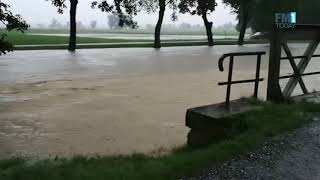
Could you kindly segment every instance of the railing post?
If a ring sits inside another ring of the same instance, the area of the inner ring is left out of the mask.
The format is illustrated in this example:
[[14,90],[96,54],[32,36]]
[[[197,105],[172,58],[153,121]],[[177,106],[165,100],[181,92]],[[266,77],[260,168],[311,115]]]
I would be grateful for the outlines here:
[[232,81],[233,67],[234,56],[230,56],[229,68],[228,81],[227,87],[226,102],[226,108],[228,108],[229,110],[230,100],[231,85]]
[[258,54],[256,69],[256,75],[255,82],[254,93],[254,97],[257,98],[258,96],[259,81],[260,77],[260,73],[261,59],[261,54]]
[[[233,84],[248,83],[254,82],[255,84],[254,96],[257,97],[258,95],[259,81],[263,81],[263,77],[262,79],[260,79],[260,75],[261,57],[266,53],[264,52],[258,51],[260,52],[249,52],[231,53],[225,54],[219,58],[218,65],[219,69],[221,72],[224,71],[223,63],[226,58],[229,57],[230,57],[229,66],[228,77],[228,81],[226,82],[219,82],[218,85],[227,85],[226,98],[225,104],[225,108],[228,110],[230,110],[230,101],[231,87]],[[256,76],[255,79],[241,80],[236,81],[232,81],[233,69],[234,57],[237,56],[247,56],[245,55],[252,56],[257,56]]]
[[279,83],[280,68],[281,48],[282,36],[283,34],[281,30],[276,27],[276,25],[274,25],[273,29],[271,42],[270,49],[269,66],[268,79],[267,96],[267,100],[276,101],[281,101],[283,100],[283,96]]

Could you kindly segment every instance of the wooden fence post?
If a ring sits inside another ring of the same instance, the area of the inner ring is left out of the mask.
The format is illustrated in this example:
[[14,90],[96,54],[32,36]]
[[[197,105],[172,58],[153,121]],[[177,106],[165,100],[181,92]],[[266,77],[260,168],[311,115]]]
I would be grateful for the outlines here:
[[270,48],[269,70],[268,75],[268,81],[267,96],[267,100],[275,101],[279,101],[283,100],[283,97],[281,89],[279,83],[280,68],[281,48],[282,38],[283,32],[274,25],[273,30]]

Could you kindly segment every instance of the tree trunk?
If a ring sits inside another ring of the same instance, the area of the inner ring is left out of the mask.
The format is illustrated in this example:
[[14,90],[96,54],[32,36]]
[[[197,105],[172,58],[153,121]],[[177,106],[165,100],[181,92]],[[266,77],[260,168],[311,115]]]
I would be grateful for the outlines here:
[[159,7],[160,7],[158,20],[157,24],[155,28],[155,35],[154,44],[154,48],[161,48],[161,42],[160,38],[161,34],[161,29],[163,21],[163,19],[165,11],[166,3],[165,5],[165,0],[159,0]]
[[69,43],[68,50],[74,52],[76,49],[76,31],[77,33],[76,24],[76,12],[77,8],[78,0],[70,0],[70,30]]
[[239,21],[240,25],[240,32],[238,40],[238,45],[243,45],[244,41],[244,38],[248,23],[249,13],[249,11],[246,4],[243,4],[241,8],[240,23]]
[[206,30],[207,37],[208,41],[208,46],[213,46],[213,41],[212,26],[212,22],[209,22],[207,18],[207,14],[205,12],[202,16]]

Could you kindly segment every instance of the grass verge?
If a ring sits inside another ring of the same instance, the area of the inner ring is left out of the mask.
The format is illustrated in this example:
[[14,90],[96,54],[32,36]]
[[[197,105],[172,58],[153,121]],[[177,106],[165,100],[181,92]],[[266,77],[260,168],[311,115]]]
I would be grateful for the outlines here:
[[[51,35],[53,36],[43,35],[36,35],[28,34],[17,32],[6,32],[8,41],[15,45],[39,45],[60,44],[68,44],[69,38],[70,37],[62,36],[57,36]],[[138,40],[117,39],[107,39],[99,38],[81,37],[77,37],[77,43],[81,44],[82,43],[105,43],[134,42]],[[148,40],[141,40],[143,43],[144,41],[148,42]],[[4,33],[3,30],[2,33]]]
[[[148,29],[125,29],[127,28],[121,29],[79,29],[78,27],[78,33],[88,34],[103,34],[107,33],[126,34],[149,34],[153,35],[154,33],[154,28]],[[167,35],[206,35],[205,28],[202,29],[180,29],[169,30],[163,29],[162,33],[160,34]],[[69,29],[42,29],[32,28],[27,30],[28,33],[38,33],[55,34],[59,34],[64,33],[62,34],[67,34],[69,33]],[[238,36],[239,34],[240,33],[235,30],[237,29],[231,30],[226,30],[213,28],[214,35],[223,36]]]
[[[68,45],[69,38],[64,36],[50,35],[41,35],[25,34],[18,32],[10,32],[0,31],[0,34],[5,33],[7,34],[7,40],[15,45],[14,50],[45,50],[64,49],[68,48],[67,43]],[[133,39],[111,39],[101,38],[81,37],[77,37],[77,49],[100,48],[144,48],[148,47],[153,48],[153,40],[149,40],[143,39],[139,40]],[[184,40],[162,40],[162,47],[185,46],[202,46],[207,45],[207,41],[199,39],[199,40],[186,39]],[[217,45],[233,45],[237,44],[237,40],[227,39],[215,39],[214,44]],[[244,43],[247,44],[255,44],[268,43],[267,41],[255,40],[249,40]]]
[[[77,44],[77,49],[88,49],[107,48],[153,48],[153,42],[142,42],[138,43],[132,42],[124,42],[126,43],[116,44]],[[188,46],[207,46],[207,42],[205,41],[201,41],[197,42],[188,40],[183,40],[185,41],[164,41],[161,43],[162,47],[169,47]],[[16,46],[15,45],[14,50],[60,50],[67,49],[68,45],[43,45],[37,46],[27,45],[25,46]],[[234,40],[215,40],[214,45],[235,45],[238,43]],[[244,43],[245,44],[265,44],[269,43],[267,41],[255,40],[249,40]]]
[[281,104],[276,104],[262,103],[260,109],[231,117],[226,121],[230,122],[227,137],[224,141],[204,147],[192,148],[185,147],[175,151],[168,155],[152,156],[137,154],[129,156],[105,156],[87,157],[81,156],[65,159],[60,158],[47,160],[35,161],[25,158],[15,158],[4,160],[0,160],[0,180],[53,180],[95,180],[132,179],[137,180],[150,179],[155,180],[166,179],[175,179],[196,174],[205,168],[217,165],[222,162],[229,159],[252,150],[267,140],[282,133],[298,128],[311,121],[312,117],[319,112],[320,104],[305,103],[293,104],[295,103]]

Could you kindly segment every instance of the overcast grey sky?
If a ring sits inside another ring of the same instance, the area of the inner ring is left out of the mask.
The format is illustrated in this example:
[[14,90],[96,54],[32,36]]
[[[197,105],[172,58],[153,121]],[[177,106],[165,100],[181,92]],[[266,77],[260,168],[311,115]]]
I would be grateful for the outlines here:
[[[10,4],[15,13],[21,14],[31,25],[33,25],[41,23],[46,24],[50,23],[53,18],[55,18],[61,22],[65,24],[68,20],[68,11],[61,15],[57,13],[57,9],[52,6],[50,2],[43,0],[2,0]],[[100,26],[106,26],[107,22],[107,14],[101,12],[97,9],[91,9],[90,5],[91,5],[92,0],[79,0],[78,15],[78,21],[82,21],[84,24],[88,24],[92,20],[97,20]],[[235,15],[230,14],[230,8],[221,3],[221,0],[217,0],[218,6],[215,11],[210,18],[213,22],[215,26],[221,25],[229,22],[236,23]],[[138,21],[139,25],[151,24],[155,24],[157,18],[157,14],[151,14],[151,15],[142,13],[138,15],[135,19]],[[183,15],[179,15],[179,19],[177,23],[187,22],[191,24],[202,24],[202,19],[198,16]],[[169,16],[170,12],[167,12],[164,22],[165,24],[172,23]]]

